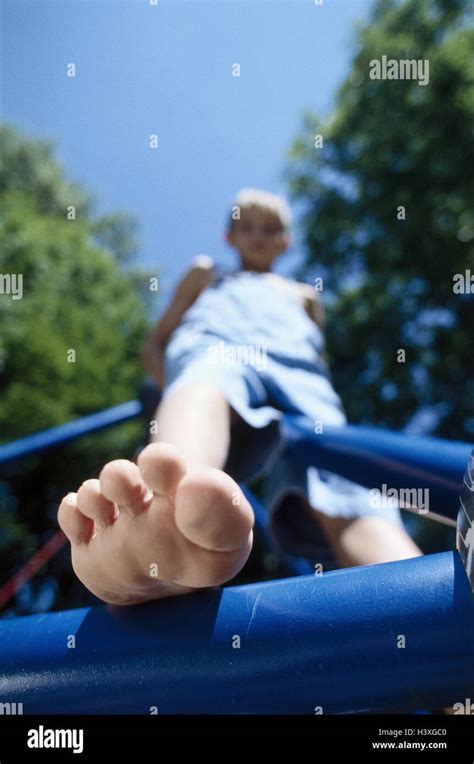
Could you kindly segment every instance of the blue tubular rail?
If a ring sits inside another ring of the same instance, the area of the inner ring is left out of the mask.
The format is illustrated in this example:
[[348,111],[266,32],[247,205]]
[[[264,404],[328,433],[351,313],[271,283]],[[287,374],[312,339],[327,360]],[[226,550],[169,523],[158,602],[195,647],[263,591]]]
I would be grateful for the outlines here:
[[138,400],[133,400],[96,413],[92,414],[70,422],[50,428],[36,434],[30,435],[5,445],[0,445],[0,466],[34,455],[48,449],[71,441],[79,437],[99,431],[108,427],[118,425],[137,417],[142,412],[142,405]]
[[[389,481],[391,487],[430,488],[430,505],[433,511],[455,518],[458,510],[458,498],[464,474],[472,449],[472,444],[425,437],[411,437],[380,428],[349,425],[342,427],[325,427],[324,432],[316,435],[303,417],[286,416],[283,421],[283,432],[292,456],[298,461],[309,466],[314,464],[367,486],[374,487]],[[128,421],[142,413],[143,407],[141,401],[133,400],[123,404],[0,446],[0,467],[85,435]]]
[[459,504],[459,495],[467,465],[473,448],[472,444],[429,437],[413,437],[379,428],[363,426],[324,427],[324,433],[316,434],[303,417],[286,417],[284,421],[284,432],[289,450],[296,460],[309,466],[313,464],[366,486],[379,488],[384,484],[394,488],[412,488],[429,489],[430,510],[456,520]]
[[0,621],[1,703],[23,703],[24,714],[91,713],[176,714],[189,713],[347,713],[440,708],[471,697],[474,684],[474,603],[469,584],[458,553],[447,552],[426,557],[251,585],[212,590],[138,606],[82,609]]

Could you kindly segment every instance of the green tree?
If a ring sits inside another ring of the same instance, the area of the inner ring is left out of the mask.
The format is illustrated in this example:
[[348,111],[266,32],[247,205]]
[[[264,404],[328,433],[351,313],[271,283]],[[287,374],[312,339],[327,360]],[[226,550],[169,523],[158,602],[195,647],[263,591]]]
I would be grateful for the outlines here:
[[[375,4],[370,22],[358,29],[351,72],[338,91],[334,113],[324,121],[309,111],[304,113],[302,130],[291,147],[287,174],[293,199],[301,205],[307,260],[304,273],[323,277],[328,317],[328,350],[334,379],[351,421],[376,423],[397,429],[405,428],[415,413],[428,415],[425,429],[443,437],[470,440],[474,431],[474,382],[472,371],[473,294],[453,291],[453,277],[474,268],[474,179],[472,171],[474,164],[474,32],[468,4],[460,0],[383,0]],[[429,85],[419,85],[417,80],[370,79],[370,61],[383,58],[429,60]],[[318,148],[317,134],[323,137],[323,146]]]
[[[137,353],[147,325],[148,275],[132,267],[138,247],[135,221],[122,214],[95,217],[92,198],[76,184],[68,182],[61,167],[55,161],[53,144],[27,139],[9,125],[0,125],[0,318],[0,442],[6,442],[134,398],[142,372]],[[97,471],[106,459],[133,454],[142,434],[140,423],[131,423],[8,468],[7,474],[9,488],[2,491],[11,544],[3,553],[0,569],[3,581],[34,544],[37,548],[48,534],[56,529],[57,504],[60,496]],[[68,555],[64,555],[58,574],[67,571],[62,592],[66,595],[72,580]],[[6,288],[16,276],[17,297]]]
[[[45,146],[21,139],[11,128],[3,127],[0,132],[1,163],[0,168],[0,273],[22,277],[22,299],[3,293],[0,300],[0,319],[2,330],[0,340],[1,375],[0,431],[2,440],[6,441],[123,401],[133,394],[141,372],[137,360],[138,345],[145,329],[145,282],[143,278],[141,294],[137,293],[137,274],[128,272],[123,266],[127,261],[132,240],[127,244],[127,219],[116,215],[97,221],[91,218],[90,204],[80,190],[65,182]],[[67,213],[74,206],[76,219],[68,219]]]

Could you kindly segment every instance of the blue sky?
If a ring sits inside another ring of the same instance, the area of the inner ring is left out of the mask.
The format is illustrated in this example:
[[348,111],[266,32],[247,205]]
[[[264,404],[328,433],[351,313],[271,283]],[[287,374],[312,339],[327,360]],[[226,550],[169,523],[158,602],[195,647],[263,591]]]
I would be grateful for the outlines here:
[[[160,309],[192,256],[207,252],[223,265],[232,265],[235,257],[223,239],[224,223],[235,192],[243,186],[259,186],[281,194],[286,192],[283,176],[286,152],[300,127],[302,111],[309,108],[320,116],[330,112],[337,87],[347,74],[352,54],[353,22],[368,17],[372,3],[367,0],[324,0],[322,7],[309,0],[235,0],[231,2],[161,0],[153,7],[148,0],[1,0],[1,118],[31,136],[56,141],[56,155],[71,179],[83,183],[97,200],[97,213],[124,211],[138,218],[141,243],[139,263],[161,274]],[[295,243],[280,271],[286,273],[303,256],[297,229]],[[158,134],[159,149],[149,149],[149,134]],[[72,62],[76,67],[76,78],[66,77],[66,66]],[[231,76],[234,63],[240,64],[241,78]]]

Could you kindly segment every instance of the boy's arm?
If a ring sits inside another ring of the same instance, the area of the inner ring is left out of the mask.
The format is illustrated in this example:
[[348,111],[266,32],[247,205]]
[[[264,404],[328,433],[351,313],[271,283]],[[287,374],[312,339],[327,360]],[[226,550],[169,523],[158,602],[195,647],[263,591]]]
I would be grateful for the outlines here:
[[304,309],[309,316],[318,326],[323,332],[325,329],[325,315],[324,308],[315,289],[311,285],[304,283],[299,283],[300,292],[302,299]]
[[141,358],[146,369],[155,379],[159,387],[163,388],[165,384],[164,363],[164,350],[171,335],[181,321],[183,315],[191,306],[204,289],[212,282],[214,275],[214,264],[211,258],[206,256],[199,256],[194,259],[193,264],[178,284],[170,304],[153,328],[150,334],[143,344],[141,351]]

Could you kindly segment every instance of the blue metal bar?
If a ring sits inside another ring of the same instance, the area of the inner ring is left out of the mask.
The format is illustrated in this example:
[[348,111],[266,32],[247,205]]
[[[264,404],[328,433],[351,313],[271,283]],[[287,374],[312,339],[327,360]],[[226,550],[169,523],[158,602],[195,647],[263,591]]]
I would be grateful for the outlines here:
[[[458,508],[458,497],[466,465],[469,460],[472,448],[471,444],[424,437],[411,437],[379,428],[347,425],[343,427],[325,427],[324,432],[316,435],[303,417],[288,416],[283,419],[283,432],[290,450],[294,457],[305,464],[327,469],[367,486],[373,487],[389,481],[391,487],[430,488],[430,509],[455,519]],[[77,438],[132,419],[141,414],[143,407],[141,401],[133,400],[123,404],[0,446],[0,466],[34,454]]]
[[35,454],[47,449],[106,428],[123,423],[138,416],[142,410],[142,405],[139,401],[133,400],[113,407],[43,431],[0,446],[0,465],[10,463]]
[[455,519],[458,511],[459,497],[465,471],[473,448],[472,444],[425,437],[413,437],[379,428],[349,425],[342,427],[325,427],[322,433],[316,434],[303,417],[286,417],[284,421],[284,433],[290,453],[301,463],[326,469],[366,486],[380,488],[384,483],[393,488],[429,488],[430,511]]
[[317,707],[325,713],[341,713],[438,708],[472,697],[474,682],[474,600],[457,551],[420,558],[244,586],[211,590],[139,606],[81,609],[0,621],[1,703],[23,703],[24,714],[67,713],[125,713],[148,714],[153,706],[161,713],[291,713],[314,714]]

